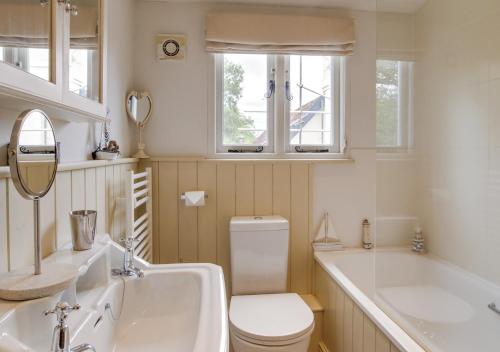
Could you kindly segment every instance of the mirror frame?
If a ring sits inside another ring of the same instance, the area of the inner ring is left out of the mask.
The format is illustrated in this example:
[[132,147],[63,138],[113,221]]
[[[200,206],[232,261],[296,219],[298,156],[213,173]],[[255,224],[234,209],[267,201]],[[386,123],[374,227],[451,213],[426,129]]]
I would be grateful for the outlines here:
[[[133,120],[135,124],[139,127],[144,127],[147,123],[149,120],[152,114],[153,104],[152,98],[149,92],[142,92],[132,91],[127,95],[126,100],[126,108],[127,114],[131,120]],[[129,105],[130,99],[134,96],[137,100],[141,100],[142,98],[146,98],[149,103],[149,109],[145,117],[140,121],[134,117],[130,109],[130,103]]]
[[[8,151],[8,155],[11,177],[17,190],[25,199],[34,200],[40,199],[50,191],[55,179],[59,162],[59,146],[56,139],[53,125],[47,114],[43,111],[39,109],[31,109],[25,111],[18,116],[15,122],[12,132]],[[20,173],[18,158],[18,154],[19,140],[22,127],[27,117],[34,112],[41,114],[45,117],[49,124],[54,135],[55,149],[55,161],[54,170],[47,186],[45,190],[38,193],[34,192],[24,183]]]

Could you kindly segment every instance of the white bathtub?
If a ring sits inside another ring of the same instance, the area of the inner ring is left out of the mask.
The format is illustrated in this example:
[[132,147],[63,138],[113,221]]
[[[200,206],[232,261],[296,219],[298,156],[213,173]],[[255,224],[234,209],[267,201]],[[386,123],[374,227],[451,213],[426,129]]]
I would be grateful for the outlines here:
[[500,288],[452,265],[429,255],[417,255],[406,249],[377,249],[376,251],[352,250],[341,252],[323,252],[315,253],[316,260],[389,338],[403,351],[422,351],[422,346],[426,351],[439,352],[500,352],[500,315],[489,309],[488,304],[495,301],[500,307]]

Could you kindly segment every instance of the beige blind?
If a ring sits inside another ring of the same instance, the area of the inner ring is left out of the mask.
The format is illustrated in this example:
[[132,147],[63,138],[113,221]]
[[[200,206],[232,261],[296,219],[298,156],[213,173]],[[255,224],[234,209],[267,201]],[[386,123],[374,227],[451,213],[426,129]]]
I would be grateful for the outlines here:
[[349,18],[340,18],[316,16],[303,16],[245,13],[213,13],[206,16],[206,50],[210,52],[218,52],[225,53],[230,52],[284,54],[352,55],[355,41],[353,20]]

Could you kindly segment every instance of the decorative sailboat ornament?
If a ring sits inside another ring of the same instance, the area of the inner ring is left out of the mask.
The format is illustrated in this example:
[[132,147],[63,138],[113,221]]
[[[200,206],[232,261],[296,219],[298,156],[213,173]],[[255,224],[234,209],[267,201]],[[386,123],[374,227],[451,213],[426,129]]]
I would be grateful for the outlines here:
[[332,222],[331,221],[328,212],[325,212],[314,241],[313,241],[312,245],[315,251],[337,251],[344,250],[344,244],[339,240]]

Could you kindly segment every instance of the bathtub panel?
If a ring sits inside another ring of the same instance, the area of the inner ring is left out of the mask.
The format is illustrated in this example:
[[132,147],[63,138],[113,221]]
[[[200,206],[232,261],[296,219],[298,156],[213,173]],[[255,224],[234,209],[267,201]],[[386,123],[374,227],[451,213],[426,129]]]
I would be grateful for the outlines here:
[[363,352],[374,352],[376,351],[375,347],[376,339],[376,331],[374,323],[365,315],[364,314],[363,325]]
[[315,268],[315,277],[314,294],[324,308],[322,338],[322,344],[323,350],[327,349],[327,352],[401,352],[398,348],[391,343],[389,339],[374,323],[351,298],[329,275],[321,266],[316,263]]
[[376,344],[375,348],[376,352],[390,352],[390,343],[387,337],[378,329],[376,329]]
[[360,308],[355,304],[353,302],[353,338],[352,336],[353,342],[353,352],[363,352],[363,325],[364,315]]
[[343,334],[344,352],[353,352],[353,302],[348,296],[344,296],[344,313]]
[[336,285],[335,292],[336,290],[335,299],[335,350],[340,352],[344,350],[344,323],[345,295],[343,291],[336,284]]

